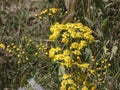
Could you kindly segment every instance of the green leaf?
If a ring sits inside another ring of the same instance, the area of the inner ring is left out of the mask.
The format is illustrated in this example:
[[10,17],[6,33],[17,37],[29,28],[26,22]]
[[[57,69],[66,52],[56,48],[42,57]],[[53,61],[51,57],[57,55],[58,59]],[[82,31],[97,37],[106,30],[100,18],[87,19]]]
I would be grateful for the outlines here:
[[104,19],[101,29],[102,31],[106,31],[107,28],[108,30],[107,26],[108,28],[109,17],[105,19]]
[[60,65],[58,69],[58,75],[60,76],[59,78],[60,82],[62,78],[61,77],[64,73],[65,75],[65,67]]
[[85,17],[84,18],[88,23],[92,28],[94,24],[89,18]]
[[117,46],[113,46],[112,51],[113,55],[115,55],[118,49],[118,47]]
[[85,52],[86,56],[85,60],[87,60],[88,59],[89,61],[92,54],[92,52],[90,48],[89,47],[85,49]]
[[103,33],[98,29],[96,29],[96,31],[99,37],[103,37]]
[[111,6],[112,4],[113,6],[113,1],[112,3],[108,3],[104,8],[105,9]]
[[114,55],[116,55],[118,48],[117,46],[113,46],[110,58],[110,61],[112,59]]

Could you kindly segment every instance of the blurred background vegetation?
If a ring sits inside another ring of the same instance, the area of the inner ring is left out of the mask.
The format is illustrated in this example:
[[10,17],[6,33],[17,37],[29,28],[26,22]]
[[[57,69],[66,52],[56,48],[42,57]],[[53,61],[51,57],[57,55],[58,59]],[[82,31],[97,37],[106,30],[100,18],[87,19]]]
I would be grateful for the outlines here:
[[[23,87],[27,85],[27,80],[31,78],[35,78],[36,82],[38,83],[46,89],[49,90],[58,90],[60,81],[59,83],[58,79],[57,75],[58,71],[58,66],[53,63],[48,57],[47,54],[43,55],[41,54],[46,53],[47,49],[40,49],[40,50],[38,54],[40,54],[38,58],[33,55],[37,52],[38,45],[39,49],[44,47],[49,48],[49,44],[52,43],[48,40],[49,34],[49,27],[57,21],[62,21],[62,19],[66,16],[62,14],[58,16],[56,16],[60,18],[57,20],[52,20],[48,17],[50,16],[45,17],[41,20],[40,20],[34,15],[39,13],[43,10],[53,7],[54,0],[0,0],[0,43],[4,43],[6,47],[7,50],[9,47],[8,53],[5,49],[0,49],[0,90],[2,90],[6,88],[8,88],[8,90],[15,90],[19,87]],[[98,89],[101,90],[120,90],[120,1],[118,0],[77,0],[77,8],[75,12],[75,17],[70,21],[75,23],[77,19],[85,25],[89,26],[94,31],[93,35],[94,35],[96,41],[91,48],[93,52],[93,53],[96,57],[103,56],[102,49],[105,45],[109,50],[109,55],[108,59],[110,63],[111,61],[112,66],[108,69],[109,74],[106,77],[108,82],[103,86],[103,89]],[[19,58],[17,56],[20,51],[16,49],[13,48],[13,46],[19,47],[20,45],[24,45],[22,51],[24,50],[28,54],[21,60],[25,61],[19,64],[18,60]],[[62,8],[62,12],[66,12],[66,7],[64,1],[65,0],[56,0],[58,8]],[[25,60],[26,56],[30,60],[28,61]],[[29,43],[28,47],[26,47],[26,45]],[[13,52],[9,51],[10,50],[13,50]],[[28,42],[31,41],[30,43]]]

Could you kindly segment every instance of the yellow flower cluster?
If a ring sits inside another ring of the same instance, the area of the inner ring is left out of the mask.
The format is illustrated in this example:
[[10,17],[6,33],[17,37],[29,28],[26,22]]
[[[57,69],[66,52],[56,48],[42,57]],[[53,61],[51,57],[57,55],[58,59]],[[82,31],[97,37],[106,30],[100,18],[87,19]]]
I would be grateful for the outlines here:
[[55,8],[50,8],[50,9],[42,11],[41,13],[40,11],[40,15],[45,14],[48,12],[55,13],[57,12],[57,9]]
[[[99,83],[100,82],[105,83],[105,79],[104,78],[107,73],[107,68],[111,66],[111,65],[106,58],[108,54],[105,50],[106,56],[101,59],[103,60],[95,60],[97,59],[93,57],[95,56],[91,56],[90,60],[86,60],[85,56],[85,52],[84,52],[86,48],[87,48],[90,43],[94,42],[94,38],[92,35],[92,31],[89,27],[85,26],[81,23],[68,23],[64,24],[56,23],[50,27],[51,34],[49,38],[51,40],[55,41],[55,45],[50,48],[49,53],[49,57],[53,59],[52,60],[58,63],[66,68],[72,70],[67,74],[63,74],[61,84],[61,90],[87,90],[91,89],[92,90],[96,90],[96,85],[91,85],[91,83],[96,82],[98,85]],[[94,77],[95,79],[97,81],[89,80],[91,81],[86,80],[89,78]],[[69,74],[74,73],[74,75],[69,75]],[[84,83],[84,82],[89,82],[85,84]],[[81,85],[82,85],[82,87],[78,86]],[[74,78],[78,77],[77,78],[77,79]]]
[[51,40],[55,40],[59,38],[60,34],[63,34],[61,35],[62,39],[61,37],[61,42],[66,43],[68,43],[70,37],[74,39],[76,38],[77,39],[81,39],[85,42],[84,40],[86,40],[90,42],[93,42],[94,41],[94,37],[91,35],[92,31],[91,29],[86,26],[85,26],[81,23],[67,23],[65,24],[55,23],[55,25],[51,26],[50,30],[52,34],[53,35],[50,35],[49,39]]
[[98,82],[95,82],[100,84],[100,85],[105,83],[106,82],[106,78],[105,78],[108,72],[108,70],[107,70],[111,65],[108,60],[107,58],[108,56],[108,51],[105,51],[104,56],[103,58],[99,60],[95,60],[94,56],[91,56],[91,62],[92,62],[94,66],[93,67],[95,73],[94,73],[96,76],[96,81]]
[[36,16],[40,19],[42,19],[42,16],[47,14],[48,15],[50,16],[57,13],[58,9],[56,8],[48,8],[50,9],[46,9],[40,12],[40,14],[35,14],[35,16]]
[[72,78],[70,74],[64,74],[62,77],[61,88],[59,89],[64,90],[76,90],[77,89],[76,86],[77,86]]
[[61,62],[61,65],[66,65],[64,66],[70,67],[71,65],[71,57],[69,55],[69,51],[68,50],[64,50],[63,53],[58,54],[59,51],[61,51],[61,48],[57,47],[58,48],[51,48],[49,51],[49,56],[51,59],[52,57],[54,61],[55,61],[59,60],[64,62]]
[[[7,45],[6,49],[5,49],[8,54],[12,54],[13,55],[18,59],[17,62],[18,64],[23,63],[29,62],[27,61],[29,60],[30,62],[31,58],[34,58],[36,60],[41,59],[39,58],[44,57],[45,54],[46,56],[46,47],[44,45],[36,43],[31,39],[25,36],[25,37],[22,38],[22,43],[20,44],[16,43],[12,43],[8,45]],[[41,54],[42,52],[42,55]]]
[[58,46],[57,48],[51,48],[49,51],[49,57],[52,58],[56,55],[54,54],[61,50]]
[[79,56],[79,58],[74,58],[72,57],[81,55],[81,50],[89,44],[87,43],[90,43],[94,41],[94,37],[90,34],[92,33],[91,29],[86,26],[83,26],[82,23],[72,23],[62,24],[56,23],[56,24],[50,27],[50,32],[51,30],[52,35],[50,35],[49,39],[52,40],[56,40],[61,42],[66,45],[69,43],[69,47],[66,47],[69,49],[61,49],[60,47],[58,48],[59,47],[56,48],[52,47],[49,52],[49,56],[51,59],[52,57],[54,61],[61,61],[61,65],[64,65],[68,67],[72,67],[71,66],[76,64],[79,67],[87,67],[90,65],[86,64],[79,65],[78,60],[77,63],[73,62],[77,59],[80,61],[81,60]]
[[83,55],[82,52],[88,45],[89,43],[94,42],[94,37],[92,35],[92,30],[86,26],[85,26],[81,23],[68,23],[64,24],[56,23],[50,27],[51,34],[49,38],[49,39],[55,41],[55,42],[57,46],[51,47],[49,51],[49,57],[52,58],[53,61],[58,62],[62,65],[66,67],[66,68],[73,69],[73,67],[81,71],[73,71],[73,73],[77,73],[79,72],[84,76],[79,75],[71,76],[67,74],[64,74],[61,83],[61,90],[77,90],[78,88],[80,89],[81,87],[77,87],[78,82],[73,78],[76,76],[81,79],[81,81],[79,83],[84,81],[87,76],[84,71],[87,70],[91,74],[95,73],[93,72],[95,71],[90,68],[90,64],[89,62],[85,62],[83,58],[80,57]]

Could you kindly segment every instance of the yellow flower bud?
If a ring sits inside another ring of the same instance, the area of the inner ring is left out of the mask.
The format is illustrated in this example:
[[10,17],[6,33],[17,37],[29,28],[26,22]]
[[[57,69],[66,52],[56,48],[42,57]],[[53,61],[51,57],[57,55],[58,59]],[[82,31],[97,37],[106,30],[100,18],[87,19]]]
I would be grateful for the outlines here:
[[5,47],[5,45],[4,44],[0,44],[0,48],[4,49]]
[[20,58],[21,57],[18,53],[17,57]]
[[109,63],[108,66],[109,67],[112,65]]
[[16,47],[14,44],[13,48],[15,49]]

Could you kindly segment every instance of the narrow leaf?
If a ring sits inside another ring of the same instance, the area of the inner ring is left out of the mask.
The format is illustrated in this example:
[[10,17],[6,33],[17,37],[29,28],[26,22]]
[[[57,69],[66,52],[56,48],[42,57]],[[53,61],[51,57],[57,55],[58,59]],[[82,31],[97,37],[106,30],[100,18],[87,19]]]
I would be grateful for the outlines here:
[[113,46],[110,58],[110,61],[117,52],[118,48],[117,46]]
[[99,37],[103,37],[103,33],[98,29],[96,29],[96,31]]
[[88,23],[92,28],[94,24],[89,18],[85,17],[84,18]]
[[88,60],[86,59],[90,60],[90,56],[92,55],[92,52],[90,48],[86,48],[85,51],[86,56],[85,60]]
[[59,79],[60,81],[61,79],[61,77],[64,73],[65,75],[65,67],[60,65],[58,69],[58,75],[60,76]]

